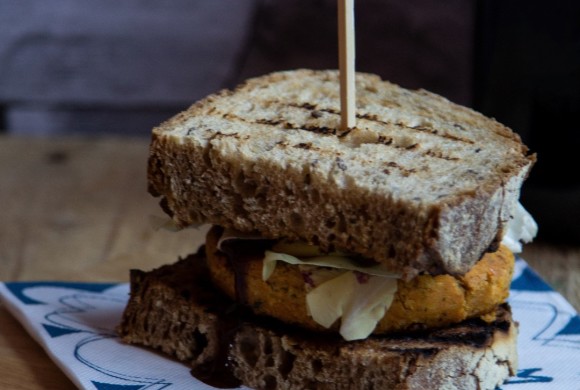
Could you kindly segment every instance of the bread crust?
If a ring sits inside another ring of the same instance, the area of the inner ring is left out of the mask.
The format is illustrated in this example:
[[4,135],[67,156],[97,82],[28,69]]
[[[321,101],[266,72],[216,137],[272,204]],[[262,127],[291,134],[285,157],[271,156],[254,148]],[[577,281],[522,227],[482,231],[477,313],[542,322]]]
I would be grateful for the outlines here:
[[394,271],[411,277],[420,272],[465,274],[500,235],[517,201],[521,185],[535,159],[512,131],[493,120],[423,90],[409,91],[368,74],[357,74],[357,127],[345,132],[338,131],[339,107],[337,72],[299,70],[276,73],[250,80],[233,91],[224,91],[206,98],[153,130],[148,171],[150,193],[161,197],[165,209],[179,226],[205,222],[246,231],[256,231],[267,237],[298,239],[327,248],[336,248],[357,253],[385,264]]
[[131,297],[117,331],[124,342],[152,347],[189,364],[195,371],[204,366],[211,366],[226,346],[227,360],[234,375],[247,386],[258,389],[367,389],[375,388],[404,389],[436,388],[441,389],[493,389],[517,371],[516,341],[517,329],[512,320],[508,305],[498,308],[496,320],[490,325],[476,319],[443,329],[421,333],[386,337],[372,337],[363,341],[346,342],[339,338],[295,330],[254,316],[245,317],[230,329],[225,345],[223,327],[220,322],[232,303],[210,285],[203,254],[199,254],[150,272],[133,271],[131,275]]

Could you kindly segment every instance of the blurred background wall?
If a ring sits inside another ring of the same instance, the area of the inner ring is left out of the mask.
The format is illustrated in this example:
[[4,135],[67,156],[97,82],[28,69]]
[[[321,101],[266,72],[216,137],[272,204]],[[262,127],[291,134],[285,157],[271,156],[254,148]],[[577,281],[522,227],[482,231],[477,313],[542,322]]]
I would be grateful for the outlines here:
[[[147,135],[151,127],[204,95],[236,84],[245,78],[276,70],[304,67],[319,68],[337,68],[336,0],[50,0],[0,0],[0,106],[4,113],[4,127],[13,132],[45,134],[80,132],[100,132]],[[411,88],[425,87],[467,105],[471,98],[471,55],[473,40],[473,5],[470,1],[452,0],[444,3],[423,0],[411,1],[357,0],[357,45],[358,70],[376,73]]]
[[223,0],[175,0],[161,1],[139,0],[0,0],[0,106],[3,111],[4,127],[10,132],[39,134],[86,133],[147,134],[151,127],[204,95],[224,87],[235,75],[240,56],[246,48],[256,4],[252,1]]
[[[52,135],[75,134],[92,135],[111,134],[147,137],[151,128],[210,92],[234,86],[245,78],[277,70],[305,67],[319,69],[337,67],[336,0],[17,0],[0,0],[0,130],[16,134]],[[516,130],[539,159],[524,190],[523,201],[541,223],[540,236],[549,241],[580,243],[580,176],[579,172],[580,126],[577,119],[580,112],[580,2],[573,0],[544,1],[536,0],[409,0],[356,0],[357,70],[375,73],[408,88],[425,88],[494,117]]]

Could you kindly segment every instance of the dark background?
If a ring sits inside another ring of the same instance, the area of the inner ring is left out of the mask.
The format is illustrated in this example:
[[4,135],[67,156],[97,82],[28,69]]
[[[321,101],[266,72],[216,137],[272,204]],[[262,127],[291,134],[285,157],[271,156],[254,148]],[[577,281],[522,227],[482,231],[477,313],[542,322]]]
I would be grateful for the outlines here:
[[[297,68],[337,68],[336,0],[99,0],[0,0],[0,130],[10,133],[43,136],[78,134],[93,135],[148,136],[151,128],[207,94],[235,85],[246,78],[277,70]],[[540,223],[540,240],[577,245],[580,241],[580,179],[578,158],[580,146],[580,10],[579,1],[469,0],[430,1],[356,0],[356,34],[357,70],[374,73],[408,88],[425,88],[498,119],[519,133],[530,149],[538,154],[538,161],[523,189],[522,201]]]

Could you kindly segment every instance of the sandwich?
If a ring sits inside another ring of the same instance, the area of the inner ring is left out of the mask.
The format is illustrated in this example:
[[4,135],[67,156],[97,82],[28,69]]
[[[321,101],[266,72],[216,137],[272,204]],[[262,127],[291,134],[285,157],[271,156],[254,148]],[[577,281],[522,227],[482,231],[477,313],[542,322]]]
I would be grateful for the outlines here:
[[494,389],[517,371],[517,328],[507,301],[516,252],[535,235],[537,225],[518,201],[521,186],[536,160],[514,132],[494,120],[424,90],[410,91],[366,73],[357,73],[357,120],[355,128],[341,129],[338,71],[294,70],[252,78],[233,90],[224,90],[198,102],[153,130],[148,167],[149,192],[158,198],[174,229],[209,225],[205,244],[196,253],[153,271],[131,270],[131,295],[118,330],[122,341],[157,349],[188,364],[197,379],[220,388],[243,385],[258,389]]

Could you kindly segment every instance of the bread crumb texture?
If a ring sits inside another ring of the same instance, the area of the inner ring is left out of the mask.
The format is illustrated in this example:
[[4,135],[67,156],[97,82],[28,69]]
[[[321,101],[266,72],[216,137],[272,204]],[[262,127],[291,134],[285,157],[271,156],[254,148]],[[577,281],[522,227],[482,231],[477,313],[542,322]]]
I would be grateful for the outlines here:
[[299,239],[328,248],[346,249],[385,263],[397,271],[412,274],[420,271],[466,273],[502,229],[518,199],[520,186],[534,160],[516,134],[496,121],[423,90],[411,91],[381,80],[377,76],[359,73],[356,77],[357,93],[356,127],[341,132],[338,72],[297,70],[277,73],[249,80],[233,91],[226,90],[206,98],[154,130],[149,163],[150,192],[163,196],[168,210],[178,224],[184,226],[198,222],[207,222],[244,231],[258,231],[266,236]]

